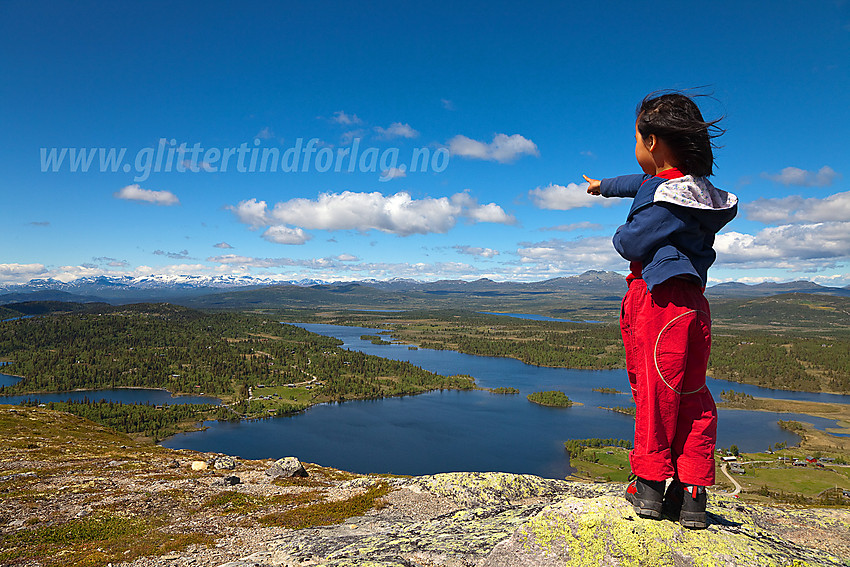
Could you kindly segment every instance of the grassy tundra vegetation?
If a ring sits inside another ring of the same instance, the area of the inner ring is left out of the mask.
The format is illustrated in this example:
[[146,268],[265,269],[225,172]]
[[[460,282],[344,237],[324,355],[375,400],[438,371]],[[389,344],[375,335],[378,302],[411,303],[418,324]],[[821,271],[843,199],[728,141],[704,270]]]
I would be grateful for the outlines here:
[[[0,474],[3,488],[0,492],[0,566],[89,567],[124,564],[145,556],[168,556],[158,563],[215,546],[217,542],[240,530],[295,529],[336,524],[384,505],[381,498],[390,490],[380,477],[364,478],[370,484],[363,488],[343,489],[340,483],[362,476],[305,463],[309,477],[260,481],[273,460],[239,460],[236,473],[256,488],[247,493],[213,481],[221,478],[221,471],[192,469],[192,461],[207,461],[214,455],[172,450],[140,441],[68,413],[33,407],[0,406]],[[215,564],[239,557],[231,552]]]

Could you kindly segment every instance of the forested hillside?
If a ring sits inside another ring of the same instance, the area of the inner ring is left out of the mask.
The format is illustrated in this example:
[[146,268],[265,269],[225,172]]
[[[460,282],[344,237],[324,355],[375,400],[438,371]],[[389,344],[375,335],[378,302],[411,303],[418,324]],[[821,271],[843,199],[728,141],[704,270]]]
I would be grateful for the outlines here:
[[18,384],[0,389],[3,394],[70,390],[80,388],[147,387],[164,388],[174,393],[211,394],[234,400],[246,398],[250,388],[259,384],[277,385],[311,381],[316,385],[311,396],[315,402],[416,393],[437,388],[472,388],[469,379],[440,376],[409,364],[339,349],[340,341],[259,316],[234,313],[206,313],[166,304],[140,304],[0,322],[0,360],[10,361],[4,372],[24,377]]

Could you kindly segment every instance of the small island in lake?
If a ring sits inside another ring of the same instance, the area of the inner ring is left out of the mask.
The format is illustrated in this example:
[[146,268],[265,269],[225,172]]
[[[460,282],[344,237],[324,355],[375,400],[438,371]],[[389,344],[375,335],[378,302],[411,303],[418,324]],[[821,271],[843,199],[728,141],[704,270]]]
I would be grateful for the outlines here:
[[568,398],[566,394],[560,391],[555,390],[553,391],[536,392],[528,395],[527,398],[531,402],[551,407],[571,407],[575,403]]
[[385,340],[380,337],[381,336],[375,335],[371,335],[365,334],[360,337],[361,340],[366,340],[370,341],[373,345],[388,345],[393,343]]
[[609,407],[597,406],[602,409],[634,417],[636,413],[636,406],[621,406]]
[[511,387],[498,387],[489,389],[490,392],[496,394],[519,394],[521,390]]
[[600,393],[609,394],[622,394],[624,393],[614,388],[604,387],[600,387],[598,388],[592,388],[592,391]]

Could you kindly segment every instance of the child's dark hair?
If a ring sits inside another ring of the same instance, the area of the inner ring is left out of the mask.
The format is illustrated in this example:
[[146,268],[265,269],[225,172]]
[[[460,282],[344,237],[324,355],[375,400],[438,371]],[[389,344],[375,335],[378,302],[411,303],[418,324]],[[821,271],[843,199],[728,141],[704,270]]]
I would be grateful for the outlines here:
[[724,130],[716,125],[721,120],[705,121],[696,103],[686,95],[675,91],[662,94],[651,93],[642,100],[637,109],[637,128],[643,138],[653,135],[663,140],[675,154],[678,169],[683,173],[699,177],[707,177],[713,174],[714,159],[712,139],[723,134]]

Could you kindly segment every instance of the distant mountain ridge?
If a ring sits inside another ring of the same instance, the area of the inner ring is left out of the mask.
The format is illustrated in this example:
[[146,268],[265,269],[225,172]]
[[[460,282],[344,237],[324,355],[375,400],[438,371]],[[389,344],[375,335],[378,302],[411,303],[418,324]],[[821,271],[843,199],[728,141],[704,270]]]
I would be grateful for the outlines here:
[[0,284],[0,303],[40,300],[88,301],[120,303],[143,301],[169,300],[207,294],[229,289],[249,289],[282,284],[305,286],[326,283],[321,280],[308,279],[283,281],[270,278],[243,276],[150,275],[141,277],[127,276],[98,276],[81,278],[67,282],[54,279],[33,279],[24,284]]
[[[29,301],[66,301],[124,303],[144,301],[175,301],[254,290],[268,291],[274,295],[302,295],[305,301],[310,295],[295,288],[309,289],[319,295],[349,293],[356,289],[363,290],[353,295],[365,295],[367,288],[379,292],[424,294],[423,296],[447,296],[468,294],[496,297],[505,294],[542,294],[552,292],[571,292],[608,299],[623,294],[626,288],[624,276],[616,272],[591,270],[578,275],[554,278],[535,282],[495,281],[490,279],[421,281],[409,278],[371,279],[332,282],[316,279],[285,280],[268,277],[241,276],[155,275],[141,277],[127,276],[98,276],[81,278],[68,282],[52,279],[34,279],[24,284],[0,284],[0,304]],[[760,297],[786,293],[808,293],[850,297],[850,287],[825,287],[809,281],[797,281],[785,283],[770,282],[752,285],[735,282],[721,283],[708,288],[707,295],[715,297]]]
[[728,282],[715,285],[707,288],[707,295],[717,297],[758,297],[789,293],[823,294],[846,297],[850,297],[850,286],[844,287],[832,287],[824,286],[804,280],[784,283],[768,282],[751,285],[735,282]]

